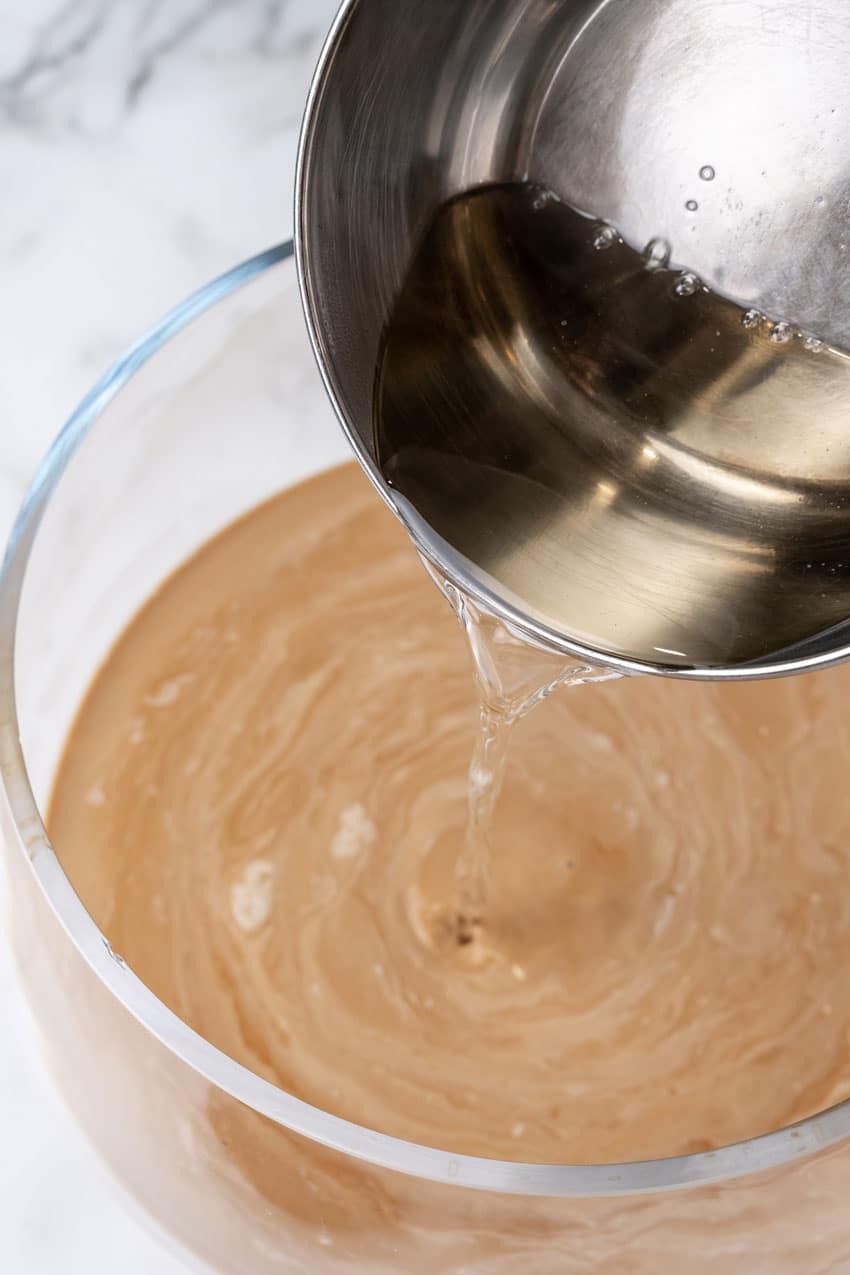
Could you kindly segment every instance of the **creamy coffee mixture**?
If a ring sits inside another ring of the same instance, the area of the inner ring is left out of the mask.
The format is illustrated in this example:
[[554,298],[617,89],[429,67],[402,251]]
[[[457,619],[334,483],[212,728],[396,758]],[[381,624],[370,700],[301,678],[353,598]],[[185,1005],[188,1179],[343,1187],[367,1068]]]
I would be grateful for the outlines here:
[[170,1007],[232,1057],[322,1108],[384,1132],[457,1151],[516,1159],[587,1162],[660,1156],[707,1148],[778,1127],[850,1095],[850,958],[848,668],[799,679],[723,687],[648,679],[560,690],[518,725],[491,839],[493,857],[486,923],[473,942],[457,943],[454,868],[464,840],[468,765],[476,712],[464,636],[397,525],[353,464],[289,490],[224,532],[170,579],[134,620],[105,663],[80,713],[56,783],[50,830],[71,880],[115,949]]

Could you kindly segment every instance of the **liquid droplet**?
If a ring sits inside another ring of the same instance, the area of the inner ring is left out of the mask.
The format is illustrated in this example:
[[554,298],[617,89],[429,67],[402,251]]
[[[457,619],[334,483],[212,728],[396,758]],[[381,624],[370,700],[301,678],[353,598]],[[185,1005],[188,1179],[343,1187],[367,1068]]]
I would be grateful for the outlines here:
[[683,272],[678,278],[674,286],[674,290],[676,295],[684,297],[693,295],[698,289],[700,285],[697,276],[689,272]]
[[713,181],[716,175],[714,167],[710,165],[703,165],[699,171],[699,176],[701,180],[708,182]]
[[787,343],[793,337],[793,330],[790,324],[783,322],[776,322],[773,326],[770,332],[770,338],[771,342],[779,344]]
[[597,230],[593,240],[593,247],[597,250],[601,251],[609,248],[618,241],[619,236],[616,230],[611,225],[603,225]]
[[662,269],[668,266],[672,250],[669,242],[665,239],[660,237],[651,239],[644,250],[643,257],[648,269]]
[[697,211],[699,206],[697,201],[693,199],[686,200],[685,206],[688,211],[693,212]]
[[742,317],[742,323],[745,328],[750,329],[756,328],[760,324],[762,317],[761,313],[755,309],[748,309]]
[[811,336],[806,336],[803,341],[804,349],[808,352],[814,354],[819,354],[823,352],[825,348],[825,343],[817,337]]

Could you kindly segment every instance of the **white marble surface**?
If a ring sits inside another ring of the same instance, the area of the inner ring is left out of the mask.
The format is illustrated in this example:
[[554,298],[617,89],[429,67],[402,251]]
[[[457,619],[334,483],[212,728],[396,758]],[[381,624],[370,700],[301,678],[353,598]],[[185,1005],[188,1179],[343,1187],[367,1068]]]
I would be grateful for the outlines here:
[[[0,280],[0,537],[4,540],[34,467],[64,419],[97,375],[165,309],[218,272],[289,234],[296,135],[312,67],[336,0],[4,0],[0,14]],[[97,1159],[61,1106],[40,1061],[37,1038],[17,983],[11,956],[0,932],[0,1135],[0,1271],[15,1275],[177,1275],[186,1268],[145,1232],[111,1188]]]

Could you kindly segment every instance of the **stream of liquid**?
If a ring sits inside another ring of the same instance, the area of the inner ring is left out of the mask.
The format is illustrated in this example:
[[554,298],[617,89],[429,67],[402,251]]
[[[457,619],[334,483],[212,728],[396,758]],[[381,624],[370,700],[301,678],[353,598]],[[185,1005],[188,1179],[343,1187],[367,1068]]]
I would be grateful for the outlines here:
[[468,775],[468,806],[467,827],[456,870],[458,943],[465,945],[476,942],[484,930],[491,877],[492,825],[507,770],[512,733],[517,723],[558,688],[619,680],[621,675],[543,648],[518,635],[499,619],[481,610],[467,593],[425,564],[449,602],[465,633],[472,662],[478,709],[478,725]]
[[[847,358],[810,335],[711,292],[693,272],[671,266],[673,246],[657,237],[641,251],[624,243],[614,227],[589,218],[543,187],[526,183],[475,188],[438,208],[415,250],[387,322],[375,381],[374,445],[384,476],[417,543],[427,545],[435,534],[526,614],[601,650],[617,650],[660,664],[697,666],[764,656],[847,615],[848,566],[844,552]],[[463,946],[481,940],[486,921],[492,826],[515,724],[557,687],[618,676],[538,648],[483,613],[454,584],[431,571],[464,626],[472,656],[479,704],[479,730],[469,773],[469,817],[457,872],[457,934]]]

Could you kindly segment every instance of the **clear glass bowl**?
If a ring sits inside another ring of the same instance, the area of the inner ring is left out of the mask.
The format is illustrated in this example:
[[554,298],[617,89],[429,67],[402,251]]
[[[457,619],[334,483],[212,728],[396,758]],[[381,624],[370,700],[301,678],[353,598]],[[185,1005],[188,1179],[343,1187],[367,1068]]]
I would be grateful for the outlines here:
[[[0,581],[0,811],[12,896],[11,933],[58,1086],[114,1173],[155,1221],[206,1268],[229,1275],[352,1271],[503,1275],[567,1275],[571,1272],[809,1275],[850,1271],[850,1104],[845,1103],[789,1129],[717,1151],[645,1163],[577,1167],[480,1160],[393,1139],[329,1115],[282,1091],[216,1050],[165,1007],[112,950],[77,898],[45,834],[44,814],[53,773],[78,703],[105,652],[144,599],[189,554],[232,519],[275,492],[349,455],[312,360],[288,243],[255,258],[214,282],[169,315],[97,384],[63,430],[37,475],[12,535]],[[233,1143],[252,1148],[248,1159],[234,1159]]]

